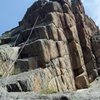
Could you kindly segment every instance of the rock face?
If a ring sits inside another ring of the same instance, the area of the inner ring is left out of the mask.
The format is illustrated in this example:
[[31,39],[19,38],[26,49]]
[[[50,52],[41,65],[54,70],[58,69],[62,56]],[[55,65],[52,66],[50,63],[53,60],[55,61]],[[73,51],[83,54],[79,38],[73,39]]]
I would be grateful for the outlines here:
[[95,34],[92,38],[92,43],[93,51],[95,55],[96,59],[97,67],[97,69],[100,76],[100,33]]
[[0,46],[0,76],[5,76],[9,74],[10,72],[11,74],[14,68],[14,63],[12,62],[16,61],[18,52],[20,48],[21,47],[11,47],[8,45],[4,45]]
[[78,32],[78,34],[80,41],[83,53],[83,57],[84,57],[85,64],[89,78],[89,80],[90,82],[94,80],[94,79],[97,75],[96,66],[95,55],[94,57],[93,51],[91,45],[92,45],[91,42],[91,37],[96,33],[99,31],[98,27],[96,27],[95,23],[91,20],[93,19],[89,19],[89,17],[85,15],[84,9],[80,0],[76,0],[76,2],[72,2],[73,11],[76,19],[76,23]]
[[9,92],[11,93],[5,92],[6,91],[1,88],[0,89],[1,90],[0,93],[0,99],[3,100],[100,100],[100,77],[96,79],[91,85],[92,86],[87,89],[82,89],[77,91],[69,92],[70,91],[63,93],[58,93],[48,94],[48,92],[45,93],[47,94],[37,94],[33,92],[15,92],[17,93],[13,92]]
[[[98,71],[100,74],[100,49],[100,38],[99,33],[100,33],[98,28],[95,24],[93,20],[86,15],[82,4],[80,0],[73,0],[69,2],[68,0],[55,0],[45,1],[39,0],[33,4],[27,11],[24,17],[20,23],[19,21],[19,26],[6,33],[2,35],[1,40],[1,48],[3,44],[9,44],[11,49],[12,48],[20,48],[19,52],[16,53],[17,59],[13,65],[13,69],[11,73],[9,71],[9,74],[13,73],[14,74],[18,74],[18,75],[2,79],[0,81],[2,87],[6,87],[6,91],[11,92],[31,91],[40,92],[46,91],[48,90],[54,92],[73,91],[71,90],[81,89],[89,87],[89,83],[93,81],[98,75]],[[32,70],[34,71],[29,71]]]

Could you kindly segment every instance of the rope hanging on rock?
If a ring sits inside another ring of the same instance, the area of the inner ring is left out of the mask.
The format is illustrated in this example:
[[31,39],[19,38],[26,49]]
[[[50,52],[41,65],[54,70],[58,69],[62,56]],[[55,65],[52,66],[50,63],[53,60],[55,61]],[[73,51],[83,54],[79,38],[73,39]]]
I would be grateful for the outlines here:
[[[5,83],[6,84],[8,80],[8,76],[10,75],[10,71],[12,68],[14,64],[23,50],[30,38],[32,34],[33,30],[39,19],[40,15],[39,15],[35,21],[35,22],[29,35],[26,41],[23,45],[23,46],[20,51],[17,57],[16,56],[16,60],[13,62],[11,64],[8,70],[7,71],[6,73],[6,69],[4,75],[7,74],[6,80]],[[46,3],[40,8],[42,9],[46,4]],[[5,94],[5,98],[6,98],[6,92]],[[19,36],[17,39],[18,41]],[[16,43],[16,40],[15,41]],[[8,72],[9,72],[9,73],[8,74]],[[4,99],[4,100],[5,100],[6,99]]]

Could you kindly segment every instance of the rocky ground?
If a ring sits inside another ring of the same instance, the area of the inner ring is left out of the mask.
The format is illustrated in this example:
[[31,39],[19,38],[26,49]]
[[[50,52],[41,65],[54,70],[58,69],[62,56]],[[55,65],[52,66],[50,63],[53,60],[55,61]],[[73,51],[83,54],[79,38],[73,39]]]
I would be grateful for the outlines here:
[[13,91],[13,93],[9,93],[2,91],[0,91],[0,100],[100,100],[100,77],[97,77],[99,78],[95,78],[97,79],[92,83],[88,89],[83,89],[71,92],[60,93],[48,94],[44,94],[40,93],[42,94],[38,94],[31,92],[25,92],[17,93],[19,92],[14,93]]

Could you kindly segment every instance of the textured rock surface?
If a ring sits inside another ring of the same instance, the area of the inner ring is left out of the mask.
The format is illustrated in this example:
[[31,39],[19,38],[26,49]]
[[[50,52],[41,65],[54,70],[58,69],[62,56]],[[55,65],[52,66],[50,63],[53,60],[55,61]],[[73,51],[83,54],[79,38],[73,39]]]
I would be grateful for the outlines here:
[[97,66],[98,73],[100,74],[100,33],[95,34],[92,38],[92,45],[94,54],[95,54]]
[[16,61],[18,54],[18,50],[19,52],[20,47],[11,47],[8,45],[4,45],[0,46],[0,75],[2,76],[6,76],[7,74],[11,74],[13,72],[14,68],[14,63],[12,62]]
[[[99,50],[100,48],[99,33],[100,33],[98,28],[95,24],[93,20],[86,15],[82,4],[80,0],[72,0],[72,3],[67,0],[53,0],[41,2],[41,0],[35,2],[27,11],[24,17],[20,23],[19,21],[19,26],[3,34],[1,38],[1,48],[3,44],[8,44],[12,46],[11,49],[16,47],[20,47],[20,54],[18,58],[13,66],[13,70],[12,73],[15,74],[19,74],[15,76],[11,76],[6,79],[6,78],[0,80],[0,86],[6,88],[6,91],[13,92],[31,91],[38,92],[43,92],[47,91],[58,92],[70,91],[78,89],[88,88],[90,83],[90,82],[94,81],[97,76],[98,76],[98,71],[100,74],[100,67],[99,69],[100,63],[100,54]],[[6,54],[9,55],[8,51]],[[23,44],[26,43],[26,45]],[[29,70],[34,70],[32,71]]]
[[[55,92],[60,91],[58,92],[65,91],[76,89],[75,88],[74,81],[72,76],[70,75],[69,77],[69,72],[71,75],[71,73],[67,68],[67,70],[65,69],[61,70],[60,72],[60,69],[54,66],[55,68],[54,70],[54,68],[38,69],[21,74],[9,77],[10,78],[5,78],[0,80],[0,86],[5,87],[7,91],[11,92],[15,92],[30,91],[34,91],[42,93],[43,92],[50,91]],[[61,71],[62,71],[63,75],[61,75]]]
[[93,75],[97,73],[98,72],[94,71],[96,68],[96,63],[95,59],[91,45],[92,45],[91,42],[91,36],[92,36],[99,31],[95,24],[92,20],[93,19],[90,19],[86,14],[85,16],[85,12],[84,9],[80,0],[76,0],[76,2],[72,2],[72,6],[74,14],[75,14],[76,22],[78,33],[78,34],[80,41],[83,53],[83,55],[87,71],[89,78],[89,80],[90,82],[94,80],[95,76]]
[[96,81],[92,83],[90,88],[88,89],[84,89],[72,92],[56,93],[58,94],[53,93],[55,94],[43,94],[41,93],[42,94],[37,94],[33,92],[25,92],[17,93],[19,92],[15,93],[11,93],[5,92],[2,88],[2,91],[0,91],[0,99],[3,100],[100,100],[100,78],[96,79],[98,80],[94,80]]

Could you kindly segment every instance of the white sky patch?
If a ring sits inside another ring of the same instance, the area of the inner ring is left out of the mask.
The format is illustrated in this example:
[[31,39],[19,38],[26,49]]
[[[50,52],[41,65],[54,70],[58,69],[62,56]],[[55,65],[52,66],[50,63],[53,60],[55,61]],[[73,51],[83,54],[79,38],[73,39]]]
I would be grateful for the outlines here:
[[93,19],[100,28],[100,0],[82,0],[85,10],[87,15]]

